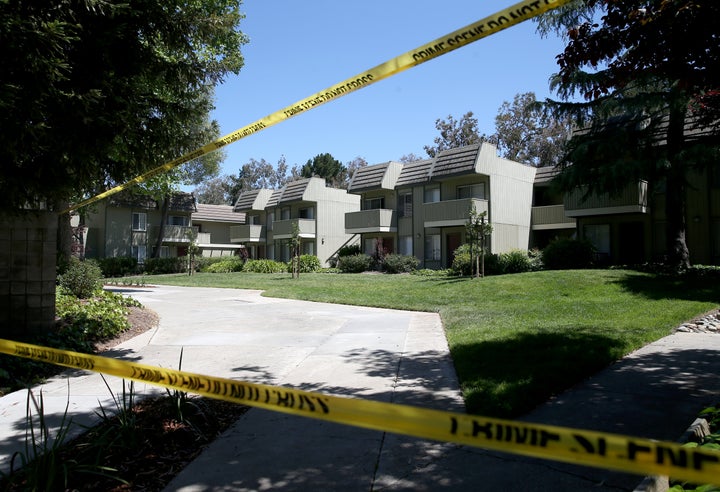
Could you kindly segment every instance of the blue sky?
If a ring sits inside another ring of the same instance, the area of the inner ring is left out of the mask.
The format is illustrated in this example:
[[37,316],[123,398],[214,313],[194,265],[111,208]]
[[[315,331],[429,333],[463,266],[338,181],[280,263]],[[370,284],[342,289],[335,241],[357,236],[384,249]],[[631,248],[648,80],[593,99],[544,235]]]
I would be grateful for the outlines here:
[[[481,133],[494,133],[494,117],[503,101],[511,101],[516,93],[535,92],[538,98],[552,96],[548,86],[549,77],[558,70],[554,57],[562,51],[563,45],[559,39],[541,39],[532,21],[526,21],[440,57],[317,107],[224,147],[227,156],[221,174],[236,174],[241,166],[252,158],[266,160],[274,164],[284,155],[289,166],[302,165],[317,154],[328,152],[345,164],[360,156],[372,164],[394,160],[410,153],[426,158],[423,145],[432,145],[437,134],[435,119],[459,118],[470,110],[477,117]],[[251,39],[243,49],[245,64],[239,75],[230,77],[216,89],[216,109],[211,116],[220,123],[221,135],[225,135],[345,79],[510,6],[515,2],[467,0],[430,1],[420,0],[367,0],[360,2],[269,0],[246,0],[240,8],[246,16],[239,28]]]

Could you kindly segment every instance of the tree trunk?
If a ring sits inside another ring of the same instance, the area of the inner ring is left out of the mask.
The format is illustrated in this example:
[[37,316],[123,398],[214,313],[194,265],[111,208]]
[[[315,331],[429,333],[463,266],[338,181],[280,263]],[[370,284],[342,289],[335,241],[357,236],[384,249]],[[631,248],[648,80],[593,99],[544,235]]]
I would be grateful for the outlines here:
[[668,266],[678,271],[683,271],[690,267],[689,252],[686,241],[686,185],[685,166],[680,157],[680,151],[684,143],[685,111],[684,107],[670,107],[667,140],[667,154],[669,162],[669,166],[667,174],[665,211],[666,219],[666,247]]
[[161,247],[164,234],[165,226],[167,222],[169,213],[170,197],[171,196],[167,195],[163,199],[161,209],[161,221],[159,226],[158,235],[155,246],[151,254],[151,258],[158,258],[160,254]]
[[[69,213],[64,213],[57,216],[58,220],[57,227],[57,243],[56,247],[57,253],[57,265],[61,270],[68,266],[69,264],[72,253],[72,235],[71,218]],[[54,210],[65,210],[69,208],[70,204],[66,201],[59,201],[54,204]]]

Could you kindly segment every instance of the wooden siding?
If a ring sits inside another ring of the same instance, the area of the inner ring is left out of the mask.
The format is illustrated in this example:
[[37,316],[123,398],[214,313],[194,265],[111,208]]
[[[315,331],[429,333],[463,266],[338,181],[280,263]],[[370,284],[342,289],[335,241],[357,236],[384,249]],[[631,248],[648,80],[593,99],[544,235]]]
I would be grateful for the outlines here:
[[536,230],[558,228],[574,228],[576,223],[576,218],[566,217],[564,205],[552,205],[548,206],[532,207],[531,220],[532,229]]
[[628,186],[617,196],[612,196],[606,193],[602,194],[594,194],[584,197],[585,191],[581,188],[578,189],[565,195],[564,200],[564,204],[566,211],[566,215],[571,217],[595,215],[603,215],[617,213],[644,213],[648,211],[648,185],[646,181],[640,180],[638,183]]
[[478,212],[488,212],[488,201],[477,199],[459,199],[423,204],[422,211],[422,215],[424,219],[423,227],[439,227],[461,225],[468,221],[469,211],[471,207]]
[[256,242],[266,242],[266,227],[262,225],[239,225],[230,227],[230,243]]
[[274,221],[273,226],[273,231],[275,239],[288,239],[292,237],[294,224],[298,225],[300,237],[315,237],[316,233],[316,220],[312,219],[301,219],[297,218],[295,219]]

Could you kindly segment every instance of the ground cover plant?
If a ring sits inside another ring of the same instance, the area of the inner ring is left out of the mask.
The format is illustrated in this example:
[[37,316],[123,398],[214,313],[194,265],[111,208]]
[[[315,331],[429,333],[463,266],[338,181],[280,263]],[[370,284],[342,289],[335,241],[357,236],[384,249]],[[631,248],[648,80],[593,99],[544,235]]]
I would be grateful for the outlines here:
[[667,335],[682,322],[717,308],[720,297],[720,283],[714,278],[680,277],[626,270],[533,271],[532,272],[475,279],[442,275],[369,275],[312,273],[293,280],[289,274],[264,274],[243,273],[153,276],[152,283],[194,286],[260,289],[268,296],[388,308],[438,312],[442,319],[469,413],[512,418],[519,416],[641,346]]

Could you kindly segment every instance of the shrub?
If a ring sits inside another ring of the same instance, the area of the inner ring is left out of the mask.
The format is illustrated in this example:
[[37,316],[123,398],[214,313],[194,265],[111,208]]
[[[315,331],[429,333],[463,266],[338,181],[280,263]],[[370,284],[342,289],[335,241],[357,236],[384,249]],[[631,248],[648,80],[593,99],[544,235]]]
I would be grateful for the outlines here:
[[[463,244],[455,250],[453,262],[449,272],[453,275],[470,275],[472,270],[471,265],[471,261],[470,248],[469,244]],[[485,253],[484,260],[484,269],[485,275],[494,275],[503,273],[503,269],[498,255],[487,253]]]
[[108,257],[97,260],[102,273],[105,278],[120,277],[134,274],[137,270],[137,259],[132,257]]
[[337,268],[343,273],[360,273],[369,270],[373,261],[371,256],[364,254],[358,254],[356,255],[339,257]]
[[88,259],[81,261],[76,258],[72,258],[65,272],[58,276],[58,284],[77,298],[85,299],[90,297],[102,289],[102,272],[96,261]]
[[66,331],[65,336],[93,341],[112,337],[130,328],[127,313],[128,301],[120,294],[100,290],[95,296],[79,302],[77,298],[65,290],[59,289],[56,295],[56,313],[68,326],[59,332]]
[[242,272],[258,273],[285,273],[287,267],[285,263],[267,259],[257,259],[253,260],[249,260],[245,263]]
[[241,257],[225,257],[224,259],[220,257],[220,261],[215,261],[209,264],[202,270],[211,273],[224,273],[239,272],[243,271],[245,263]]
[[339,249],[337,254],[339,256],[337,257],[352,256],[358,255],[362,253],[360,245],[354,245],[344,246]]
[[[300,273],[310,273],[318,271],[321,269],[321,265],[320,261],[316,256],[312,255],[300,255],[299,258],[299,269]],[[287,272],[292,273],[292,260],[287,265]]]
[[162,274],[183,273],[187,271],[187,257],[169,257],[167,258],[149,258],[145,259],[144,268],[144,272],[151,275]]
[[415,256],[411,255],[389,254],[385,256],[383,267],[388,273],[406,273],[411,272],[417,269],[419,265],[419,261]]
[[531,260],[527,253],[522,250],[513,250],[501,254],[499,260],[501,272],[509,274],[527,272],[532,270],[532,265]]
[[546,269],[577,269],[588,268],[593,265],[595,250],[594,246],[589,241],[565,238],[560,238],[550,243],[542,252],[542,261]]

